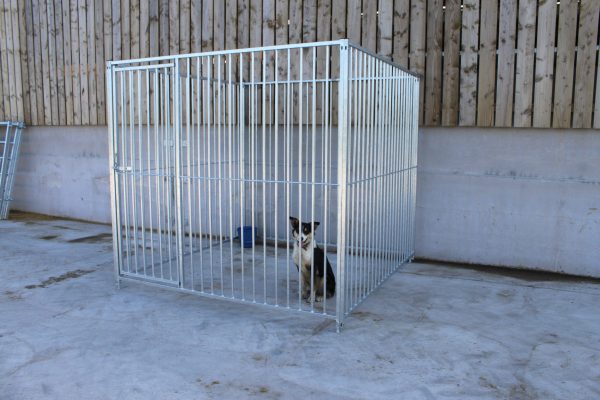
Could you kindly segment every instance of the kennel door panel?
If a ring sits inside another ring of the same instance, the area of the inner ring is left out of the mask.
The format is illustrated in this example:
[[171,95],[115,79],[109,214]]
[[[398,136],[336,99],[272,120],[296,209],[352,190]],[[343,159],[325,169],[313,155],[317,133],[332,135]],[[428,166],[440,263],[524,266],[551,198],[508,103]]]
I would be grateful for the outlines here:
[[173,66],[168,64],[159,65],[124,68],[115,70],[112,96],[114,104],[113,118],[115,187],[117,207],[118,211],[116,217],[119,230],[117,234],[119,275],[178,285],[179,283],[177,240],[176,202],[175,111],[174,103],[175,77]]

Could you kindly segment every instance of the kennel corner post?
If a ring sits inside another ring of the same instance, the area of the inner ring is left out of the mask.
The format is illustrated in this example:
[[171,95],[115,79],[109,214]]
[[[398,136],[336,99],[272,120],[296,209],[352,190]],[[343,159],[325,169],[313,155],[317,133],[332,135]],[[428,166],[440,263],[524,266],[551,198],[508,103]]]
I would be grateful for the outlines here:
[[411,145],[412,161],[411,165],[413,168],[412,174],[415,176],[411,179],[412,185],[411,212],[411,230],[410,235],[411,245],[410,249],[411,251],[411,255],[409,259],[410,262],[414,261],[415,253],[416,227],[416,201],[417,181],[418,159],[418,144],[419,128],[418,123],[419,107],[420,79],[417,77],[413,77],[414,81],[412,98],[413,102],[413,110],[412,114],[413,124],[412,140]]
[[184,178],[182,174],[182,162],[181,157],[182,137],[182,107],[181,103],[182,101],[180,65],[179,57],[174,59],[173,80],[173,86],[174,111],[175,163],[175,178],[176,226],[177,234],[176,238],[177,254],[178,280],[178,284],[179,288],[183,288],[183,267],[184,251],[183,247],[185,238],[183,230],[182,195],[182,182]]
[[116,102],[114,96],[114,77],[115,79],[114,68],[109,61],[107,62],[106,71],[107,98],[108,102],[107,110],[108,130],[109,160],[110,175],[109,173],[110,188],[111,214],[112,226],[113,250],[115,282],[118,289],[120,286],[120,272],[121,268],[120,263],[120,241],[117,239],[121,236],[120,228],[120,224],[118,220],[119,210],[119,203],[117,200],[117,195],[118,179],[116,159],[116,121],[117,117],[116,110]]
[[348,128],[348,111],[349,61],[349,45],[348,40],[341,40],[339,44],[340,58],[340,64],[338,92],[338,209],[337,232],[337,265],[336,310],[336,329],[339,334],[346,312],[345,304],[346,298],[345,267],[346,241],[346,209],[348,140],[349,133]]

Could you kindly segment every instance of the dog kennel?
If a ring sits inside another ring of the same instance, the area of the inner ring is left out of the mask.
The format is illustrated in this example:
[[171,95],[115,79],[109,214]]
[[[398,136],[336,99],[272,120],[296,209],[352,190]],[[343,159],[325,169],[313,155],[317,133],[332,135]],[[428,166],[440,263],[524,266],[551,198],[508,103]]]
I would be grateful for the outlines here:
[[[196,294],[304,312],[336,319],[338,330],[347,315],[390,275],[413,258],[419,78],[387,60],[345,40],[324,42],[220,51],[109,62],[107,66],[112,210],[115,272],[117,281],[135,280]],[[292,257],[295,248],[289,218],[294,217],[316,229],[314,240],[334,270],[335,295],[320,301],[302,296],[303,285],[310,284],[309,292],[314,294],[317,268],[311,260],[310,279],[303,278]]]
[[21,138],[21,132],[24,127],[23,122],[15,122],[5,121],[0,123],[0,219],[8,219],[9,207],[12,200],[12,191],[18,157]]

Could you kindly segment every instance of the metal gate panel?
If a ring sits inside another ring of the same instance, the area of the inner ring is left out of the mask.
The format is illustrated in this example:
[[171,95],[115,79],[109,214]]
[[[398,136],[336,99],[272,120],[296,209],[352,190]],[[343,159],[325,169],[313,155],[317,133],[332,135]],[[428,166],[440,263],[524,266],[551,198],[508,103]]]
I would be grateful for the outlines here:
[[9,207],[12,200],[12,191],[14,183],[16,167],[18,160],[19,150],[21,139],[21,132],[24,127],[23,122],[0,122],[0,219],[7,219],[9,211]]
[[112,100],[110,108],[111,132],[113,225],[115,241],[117,271],[118,275],[163,283],[178,286],[180,281],[176,206],[177,202],[176,155],[176,105],[174,67],[173,63],[112,68],[109,74],[109,95]]

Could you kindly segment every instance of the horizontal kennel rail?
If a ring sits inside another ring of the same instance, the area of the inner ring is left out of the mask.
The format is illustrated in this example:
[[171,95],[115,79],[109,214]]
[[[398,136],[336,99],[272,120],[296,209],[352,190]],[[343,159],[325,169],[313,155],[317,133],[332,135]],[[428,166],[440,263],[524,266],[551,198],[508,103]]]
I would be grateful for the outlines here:
[[418,78],[388,61],[346,41],[339,41],[231,50],[110,62],[107,66],[111,181],[115,272],[118,283],[122,279],[138,280],[195,294],[312,313],[337,320],[338,329],[345,317],[394,271],[413,257],[414,212],[416,169]]
[[0,219],[7,219],[8,217],[10,204],[12,200],[12,192],[21,139],[21,132],[24,127],[23,122],[15,122],[5,121],[0,123]]

